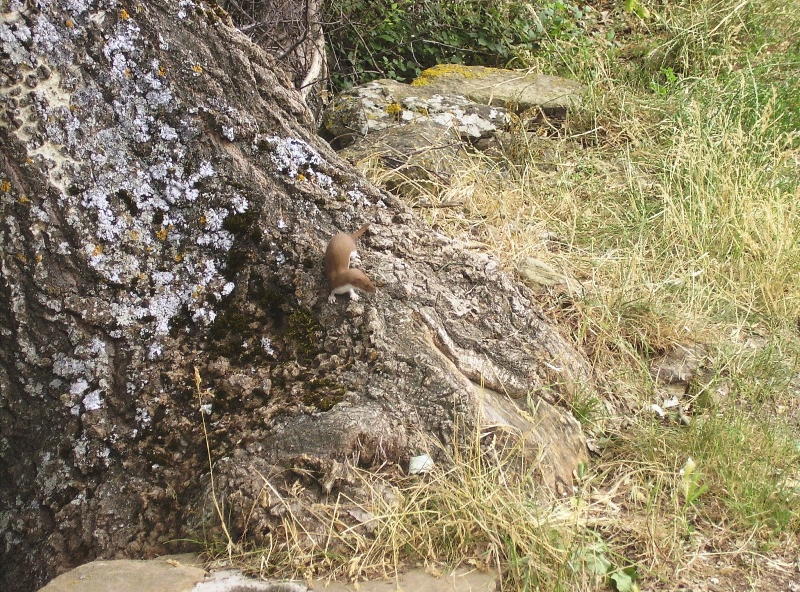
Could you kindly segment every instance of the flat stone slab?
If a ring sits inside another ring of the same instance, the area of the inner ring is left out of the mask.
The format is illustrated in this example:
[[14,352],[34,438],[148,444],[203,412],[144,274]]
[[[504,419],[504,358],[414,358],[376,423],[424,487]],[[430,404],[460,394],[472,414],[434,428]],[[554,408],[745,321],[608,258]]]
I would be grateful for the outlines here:
[[196,556],[190,555],[170,556],[153,560],[100,560],[87,563],[59,576],[42,588],[38,592],[314,592],[410,592],[495,592],[496,578],[492,575],[474,570],[458,569],[446,574],[434,575],[418,569],[399,574],[397,578],[362,582],[355,584],[317,581],[309,584],[297,581],[262,581],[246,577],[236,570],[222,570],[208,574],[198,565]]
[[348,584],[337,582],[328,583],[316,582],[312,585],[312,590],[323,592],[468,592],[494,592],[496,588],[496,579],[494,575],[474,570],[458,569],[448,574],[438,575],[432,575],[420,569],[416,569],[398,575],[397,579],[378,580]]
[[480,104],[464,97],[461,92],[441,93],[433,88],[417,87],[387,79],[380,79],[355,87],[338,95],[322,114],[320,130],[343,146],[371,133],[412,123],[432,122],[445,127],[452,127],[464,138],[476,138],[492,136],[498,129],[504,129],[510,121],[505,108]]
[[38,592],[190,592],[196,584],[204,580],[206,573],[204,569],[172,559],[159,559],[155,560],[98,560],[77,567],[57,577]]
[[479,104],[503,107],[518,112],[522,112],[534,107],[539,107],[547,113],[564,114],[568,108],[578,104],[581,101],[585,86],[575,81],[555,76],[536,74],[520,71],[478,66],[467,66],[456,64],[441,64],[423,71],[419,77],[412,82],[411,86],[443,95],[461,95]]

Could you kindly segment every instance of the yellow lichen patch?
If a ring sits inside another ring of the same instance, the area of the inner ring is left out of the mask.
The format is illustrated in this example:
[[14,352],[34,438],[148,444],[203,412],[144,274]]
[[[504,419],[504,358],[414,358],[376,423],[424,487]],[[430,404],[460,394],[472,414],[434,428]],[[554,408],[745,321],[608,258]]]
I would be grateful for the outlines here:
[[65,22],[65,26],[68,28],[74,28],[75,26],[74,21],[71,19],[67,19]]
[[37,264],[41,262],[43,260],[43,256],[41,253],[37,253],[35,256],[35,261]]
[[205,226],[207,222],[207,218],[205,215],[201,215],[199,219],[198,218],[199,225],[204,226]]
[[10,181],[4,179],[0,184],[0,191],[7,192],[11,190],[12,185],[11,185]]
[[158,69],[157,73],[159,77],[164,77],[166,74],[166,69],[162,66],[161,65]]
[[165,241],[169,233],[169,228],[171,227],[163,227],[155,233],[156,238],[161,241]]
[[132,240],[137,241],[140,239],[140,234],[137,230],[133,230],[129,232],[129,235]]
[[396,115],[402,111],[402,107],[399,103],[395,102],[391,102],[393,103],[388,104],[385,110],[388,114],[392,115]]
[[483,67],[479,69],[459,64],[439,64],[423,71],[415,80],[411,82],[411,86],[424,86],[431,83],[437,78],[445,76],[450,77],[460,77],[464,79],[477,79],[482,78],[497,70],[496,68]]
[[299,173],[296,178],[298,182],[302,182],[306,180],[306,176],[301,173]]
[[177,253],[174,257],[174,260],[179,263],[183,261],[184,257],[185,256],[181,253]]
[[95,245],[93,250],[92,252],[92,256],[95,257],[100,255],[103,254],[103,249],[102,245]]
[[15,253],[15,258],[22,263],[26,264],[28,261],[28,259],[26,255],[22,253]]
[[196,73],[198,74],[203,72],[203,68],[201,65],[197,64],[196,64],[192,66],[192,70]]
[[128,20],[130,17],[130,15],[125,8],[119,10],[119,18],[122,20]]
[[18,202],[22,204],[26,204],[30,203],[30,199],[26,196],[23,195],[18,198]]

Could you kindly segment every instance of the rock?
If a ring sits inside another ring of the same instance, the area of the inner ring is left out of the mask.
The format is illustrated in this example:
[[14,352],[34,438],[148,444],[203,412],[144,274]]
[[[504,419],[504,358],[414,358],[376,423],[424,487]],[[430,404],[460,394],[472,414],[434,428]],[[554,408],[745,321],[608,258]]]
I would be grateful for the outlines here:
[[38,592],[306,592],[309,588],[304,583],[289,581],[266,581],[246,577],[237,570],[220,570],[207,575],[197,557],[191,554],[168,556],[153,560],[129,560],[95,561],[80,566],[57,577]]
[[529,286],[535,290],[552,287],[561,288],[562,291],[579,298],[583,296],[585,292],[584,288],[577,280],[563,272],[557,270],[550,265],[541,260],[531,257],[526,257],[517,265],[517,272]]
[[224,570],[212,573],[205,581],[197,584],[191,592],[307,592],[310,588],[302,582],[296,581],[266,581],[245,577],[237,570]]
[[475,102],[486,105],[501,106],[520,113],[533,108],[541,108],[547,115],[563,117],[569,107],[577,105],[581,100],[585,87],[578,82],[554,76],[527,73],[520,71],[474,66],[466,66],[455,64],[441,64],[425,70],[412,84],[415,88],[423,88],[444,95],[462,95]]
[[422,120],[403,126],[391,127],[372,133],[350,146],[341,150],[340,154],[354,164],[374,157],[384,166],[398,173],[397,179],[388,179],[385,184],[393,189],[408,193],[402,185],[409,180],[425,182],[434,185],[446,184],[456,169],[457,159],[463,149],[458,136],[452,129],[429,120]]
[[369,134],[385,129],[422,121],[432,122],[456,130],[463,139],[475,139],[489,136],[508,125],[509,117],[504,108],[485,105],[469,100],[457,92],[442,94],[432,88],[413,86],[390,80],[376,80],[344,92],[335,99],[322,115],[321,132],[332,141],[336,147],[344,147]]
[[438,576],[433,575],[421,570],[413,570],[399,575],[396,580],[392,579],[363,582],[357,584],[346,584],[338,582],[315,582],[312,588],[321,592],[392,592],[401,590],[419,592],[493,592],[496,588],[497,580],[493,575],[473,570],[457,569],[450,573]]
[[421,570],[411,570],[392,580],[387,579],[348,584],[337,582],[315,582],[311,587],[300,581],[267,581],[246,577],[237,570],[220,570],[207,575],[201,567],[197,567],[197,557],[188,553],[187,556],[164,557],[153,560],[129,560],[95,561],[80,566],[57,577],[38,592],[306,592],[310,590],[329,592],[390,592],[396,590],[414,590],[418,592],[489,592],[495,589],[496,579],[493,575],[473,570],[457,569],[447,575],[433,575]]
[[204,569],[167,558],[148,561],[138,560],[128,560],[94,561],[80,566],[57,577],[41,589],[41,592],[189,592],[199,582],[203,581],[206,573]]
[[653,378],[662,385],[671,385],[685,388],[698,371],[706,356],[706,350],[703,345],[694,343],[678,344],[669,351],[653,360],[650,369]]

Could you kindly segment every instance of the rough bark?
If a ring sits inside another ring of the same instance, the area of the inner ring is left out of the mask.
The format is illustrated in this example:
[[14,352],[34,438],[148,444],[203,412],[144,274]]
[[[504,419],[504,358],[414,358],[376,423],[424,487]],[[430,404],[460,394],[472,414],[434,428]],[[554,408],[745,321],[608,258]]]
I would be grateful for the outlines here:
[[[345,482],[342,467],[402,463],[422,448],[420,436],[449,441],[456,421],[467,425],[476,417],[520,431],[542,459],[544,481],[563,485],[584,453],[580,428],[563,406],[564,399],[591,382],[587,361],[543,318],[527,290],[514,284],[487,255],[470,251],[419,223],[396,199],[369,186],[314,133],[311,115],[288,75],[266,53],[230,25],[216,6],[187,0],[59,0],[31,3],[1,0],[0,71],[4,112],[0,177],[0,531],[2,535],[0,590],[28,590],[67,568],[95,557],[141,557],[164,551],[168,541],[195,535],[208,467],[200,412],[205,413],[221,491],[228,508],[253,507],[248,534],[263,537],[280,512],[273,504],[257,504],[269,479],[271,491],[280,491],[294,469],[304,475],[311,494],[323,495]],[[372,225],[360,248],[364,269],[379,285],[378,292],[362,301],[327,303],[321,257],[327,237],[366,222]],[[199,402],[193,384],[197,367],[210,391]],[[234,535],[243,528],[241,518],[232,518]]]
[[229,13],[234,24],[271,55],[292,75],[294,84],[306,102],[316,107],[320,107],[320,93],[325,90],[327,79],[327,62],[322,20],[322,0],[222,0],[218,3]]

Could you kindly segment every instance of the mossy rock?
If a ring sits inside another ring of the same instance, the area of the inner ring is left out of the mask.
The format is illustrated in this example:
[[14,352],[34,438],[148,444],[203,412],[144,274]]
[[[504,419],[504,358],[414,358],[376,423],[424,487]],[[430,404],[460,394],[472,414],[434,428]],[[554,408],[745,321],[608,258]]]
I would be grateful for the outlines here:
[[424,88],[426,92],[433,92],[443,95],[462,95],[479,104],[499,106],[521,112],[534,108],[541,108],[543,111],[563,115],[569,107],[579,104],[586,87],[575,81],[555,76],[542,75],[513,70],[476,66],[466,66],[458,64],[441,64],[425,70],[410,84],[414,87]]

